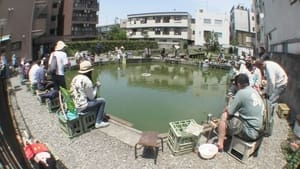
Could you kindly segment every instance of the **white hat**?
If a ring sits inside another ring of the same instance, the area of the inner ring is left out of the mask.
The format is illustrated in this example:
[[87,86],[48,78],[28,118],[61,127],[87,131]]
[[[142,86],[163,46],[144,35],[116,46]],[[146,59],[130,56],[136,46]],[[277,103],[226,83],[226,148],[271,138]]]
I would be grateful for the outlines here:
[[65,47],[68,46],[62,41],[58,41],[55,47],[56,52],[57,50],[61,50]]
[[240,59],[243,60],[244,60],[244,56],[240,56]]
[[82,73],[86,73],[95,69],[92,68],[92,66],[91,62],[87,61],[82,61],[80,64],[80,70],[77,72]]

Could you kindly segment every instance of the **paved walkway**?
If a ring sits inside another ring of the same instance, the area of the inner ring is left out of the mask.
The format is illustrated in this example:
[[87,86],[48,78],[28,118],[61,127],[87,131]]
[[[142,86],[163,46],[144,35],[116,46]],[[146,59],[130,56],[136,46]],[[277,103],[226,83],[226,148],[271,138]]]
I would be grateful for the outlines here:
[[[23,116],[34,138],[39,140],[48,145],[53,153],[70,169],[124,169],[132,169],[151,168],[158,169],[162,168],[179,169],[192,168],[205,169],[209,168],[220,169],[275,169],[282,168],[286,163],[280,147],[281,142],[287,138],[288,130],[288,125],[286,120],[275,118],[275,122],[274,131],[272,136],[264,139],[258,157],[249,159],[245,165],[234,159],[226,153],[218,153],[214,159],[208,160],[203,160],[195,153],[190,153],[178,156],[173,156],[165,142],[164,145],[164,152],[159,151],[157,165],[154,165],[153,159],[139,157],[135,160],[134,155],[134,145],[139,137],[140,133],[139,131],[128,129],[128,127],[112,123],[108,128],[100,129],[96,129],[72,139],[69,139],[60,128],[56,114],[48,113],[45,105],[40,105],[35,96],[26,91],[26,86],[19,86],[19,79],[16,77],[10,79],[13,87],[16,87],[15,97],[12,94],[12,104],[15,109],[15,116],[21,132],[25,127],[22,117]],[[141,149],[138,153],[141,154]],[[19,104],[19,110],[17,106]]]

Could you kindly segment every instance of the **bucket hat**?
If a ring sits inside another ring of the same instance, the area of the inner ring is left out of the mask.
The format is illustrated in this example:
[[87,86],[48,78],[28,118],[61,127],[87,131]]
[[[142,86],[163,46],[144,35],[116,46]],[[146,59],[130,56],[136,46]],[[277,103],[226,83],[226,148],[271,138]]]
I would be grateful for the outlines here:
[[84,61],[80,63],[80,70],[77,72],[82,73],[86,73],[95,69],[92,68],[92,66],[91,62],[87,61]]
[[65,47],[68,46],[62,41],[58,41],[55,47],[55,49],[56,51],[61,50]]

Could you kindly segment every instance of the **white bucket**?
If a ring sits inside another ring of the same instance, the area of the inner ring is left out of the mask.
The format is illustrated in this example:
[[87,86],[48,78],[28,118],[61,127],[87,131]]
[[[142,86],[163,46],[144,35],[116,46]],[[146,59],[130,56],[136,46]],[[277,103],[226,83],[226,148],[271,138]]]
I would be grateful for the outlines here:
[[300,138],[300,128],[299,121],[298,123],[296,119],[295,123],[294,128],[293,132],[294,130],[295,135],[299,138]]

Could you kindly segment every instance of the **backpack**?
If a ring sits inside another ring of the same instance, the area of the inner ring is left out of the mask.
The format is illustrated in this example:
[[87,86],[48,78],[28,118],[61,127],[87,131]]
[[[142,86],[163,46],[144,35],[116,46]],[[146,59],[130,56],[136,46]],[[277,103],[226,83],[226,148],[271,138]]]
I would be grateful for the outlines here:
[[57,59],[55,55],[53,55],[51,61],[51,62],[48,66],[48,74],[52,75],[57,73]]

